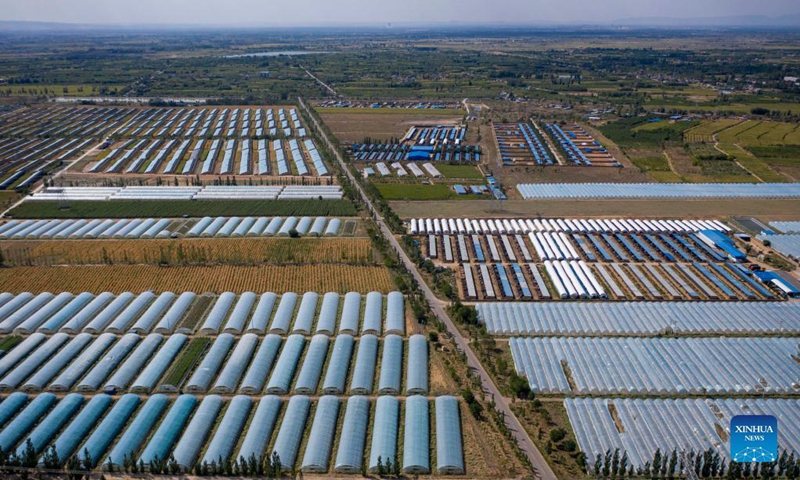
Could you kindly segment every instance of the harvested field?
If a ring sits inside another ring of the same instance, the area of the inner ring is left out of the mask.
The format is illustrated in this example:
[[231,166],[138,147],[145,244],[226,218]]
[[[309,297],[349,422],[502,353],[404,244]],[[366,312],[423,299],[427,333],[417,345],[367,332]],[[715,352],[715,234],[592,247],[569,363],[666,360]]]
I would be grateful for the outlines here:
[[187,266],[165,267],[141,265],[133,266],[114,266],[22,267],[0,269],[0,290],[13,293],[30,292],[59,292],[63,291],[100,293],[106,291],[118,294],[125,291],[138,292],[149,290],[156,292],[172,291],[217,292],[231,291],[237,293],[248,291],[259,292],[275,291],[279,293],[288,291],[301,292],[309,291],[345,293],[351,291],[363,292],[376,291],[387,293],[396,288],[387,269],[380,267],[371,267],[327,265],[285,266]]
[[429,124],[444,125],[455,124],[461,121],[462,115],[444,115],[429,111],[425,111],[428,116],[417,113],[400,112],[394,113],[376,112],[364,113],[343,113],[339,112],[331,113],[324,111],[321,115],[323,120],[339,140],[343,142],[362,142],[366,137],[376,140],[384,140],[392,138],[402,138],[411,126]]
[[340,264],[365,265],[374,263],[373,251],[369,238],[252,238],[211,239],[152,240],[99,240],[0,242],[0,249],[7,264],[16,266],[47,265],[145,264],[178,265],[221,264],[250,265],[262,264],[283,265],[310,264]]

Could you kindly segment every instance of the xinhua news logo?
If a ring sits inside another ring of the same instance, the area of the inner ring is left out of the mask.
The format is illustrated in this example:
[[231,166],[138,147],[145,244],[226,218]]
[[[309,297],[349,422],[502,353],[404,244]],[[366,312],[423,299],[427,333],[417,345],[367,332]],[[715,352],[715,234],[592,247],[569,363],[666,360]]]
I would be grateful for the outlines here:
[[777,419],[770,415],[740,415],[733,418],[730,425],[730,456],[733,461],[742,463],[765,462],[775,462],[778,454],[778,433]]

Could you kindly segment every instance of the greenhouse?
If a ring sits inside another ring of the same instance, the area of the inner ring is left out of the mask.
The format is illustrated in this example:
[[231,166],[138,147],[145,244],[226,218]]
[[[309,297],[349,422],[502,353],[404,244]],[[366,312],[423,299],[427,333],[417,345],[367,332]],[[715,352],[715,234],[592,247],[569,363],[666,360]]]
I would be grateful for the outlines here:
[[[61,373],[52,383],[49,388],[50,391],[69,391],[73,386],[98,360],[106,351],[110,346],[116,342],[117,337],[110,333],[104,333],[99,336],[74,360]],[[81,335],[90,335],[88,334],[78,334]]]
[[270,333],[284,334],[288,333],[295,309],[298,297],[297,293],[291,292],[285,292],[282,296],[269,329]]
[[144,463],[146,467],[154,460],[164,460],[168,458],[172,448],[189,420],[198,402],[197,397],[186,394],[178,396],[163,419],[140,456],[139,460]]
[[109,303],[114,299],[114,295],[110,292],[103,292],[98,295],[87,305],[65,323],[63,325],[59,330],[59,331],[70,334],[74,334],[79,332],[89,320],[93,318],[102,309],[104,310]]
[[352,355],[354,344],[354,337],[346,334],[341,334],[336,337],[325,378],[323,382],[323,394],[330,395],[343,395]]
[[362,467],[370,409],[370,403],[367,397],[361,396],[353,396],[348,398],[343,424],[340,436],[334,468],[335,473],[348,473],[352,474],[360,472]]
[[195,294],[191,292],[183,292],[167,311],[155,327],[154,332],[157,333],[167,334],[172,333],[182,318],[196,298]]
[[439,474],[450,474],[463,475],[465,472],[458,398],[450,396],[440,396],[435,399],[436,440],[437,467],[435,471]]
[[258,428],[248,428],[243,440],[237,456],[237,460],[243,458],[248,460],[252,457],[260,460],[264,454],[269,442],[272,437],[281,407],[282,403],[279,397],[275,396],[266,396],[261,398],[251,421],[250,426],[257,425]]
[[[53,445],[63,465],[76,452],[78,447],[111,406],[114,401],[110,395],[100,394],[91,398],[82,410],[60,434],[53,444]],[[43,465],[41,458],[39,465]]]
[[15,334],[20,335],[28,334],[36,330],[37,327],[48,318],[64,307],[74,299],[73,295],[68,292],[62,292],[53,298],[33,313],[25,317],[23,321],[13,330]]
[[44,393],[38,395],[0,431],[0,447],[5,452],[11,452],[14,447],[31,431],[33,427],[47,411],[57,403],[58,399],[54,394],[48,393]]
[[547,336],[576,335],[656,335],[668,330],[685,334],[720,334],[800,332],[800,303],[758,302],[679,302],[663,303],[641,302],[599,303],[582,302],[568,303],[564,302],[508,303],[487,302],[476,305],[480,322],[485,324],[488,332],[497,335],[524,335]]
[[294,324],[292,329],[292,333],[310,334],[312,329],[319,296],[316,292],[306,292],[303,296],[299,307],[297,313]]
[[110,373],[116,369],[139,342],[141,338],[135,334],[126,334],[99,360],[77,386],[76,390],[80,392],[93,392],[99,389]]
[[305,428],[311,405],[310,399],[306,396],[300,395],[295,395],[289,401],[280,428],[278,431],[273,450],[280,458],[282,469],[286,471],[290,470],[296,461],[297,455]]
[[[692,338],[574,338],[570,337],[548,338],[512,338],[508,342],[517,372],[528,379],[532,391],[540,393],[607,394],[753,394],[768,393],[783,394],[794,392],[798,368],[791,355],[797,355],[797,340],[789,338],[750,338],[744,337]],[[564,372],[564,366],[568,367],[570,374],[569,382]]]
[[[729,436],[726,431],[733,417],[739,415],[775,415],[783,425],[800,425],[800,401],[793,399],[652,399],[639,399],[567,398],[564,403],[580,449],[586,453],[588,468],[592,469],[597,456],[618,449],[627,455],[631,465],[638,468],[652,462],[656,451],[660,448],[662,454],[675,450],[702,452],[711,448],[720,455],[725,463],[730,459]],[[800,452],[800,437],[785,429],[778,436],[779,450]],[[692,428],[674,429],[676,422],[691,421]]]
[[252,292],[243,292],[240,296],[227,322],[223,331],[224,333],[237,334],[241,334],[245,327],[246,323],[256,299],[256,294]]
[[88,334],[80,334],[74,337],[45,364],[40,368],[29,378],[25,382],[21,387],[25,391],[40,391],[68,364],[92,341],[93,337]]
[[194,393],[203,393],[207,391],[235,342],[234,335],[223,333],[218,336],[187,383],[185,388],[187,392]]
[[131,354],[127,356],[121,366],[114,373],[103,388],[113,388],[119,390],[125,389],[132,382],[133,378],[141,372],[144,366],[152,357],[163,341],[164,337],[159,334],[150,334],[142,340]]
[[128,304],[125,308],[104,330],[113,333],[124,333],[133,320],[139,316],[139,315],[156,296],[153,292],[147,291],[139,295]]
[[294,388],[294,393],[301,394],[313,394],[316,390],[327,355],[329,343],[329,337],[320,334],[312,337]]
[[401,390],[403,353],[404,349],[404,343],[402,337],[392,334],[385,337],[383,343],[383,349],[381,363],[381,367],[378,386],[380,395],[398,395]]
[[359,335],[361,303],[361,295],[356,292],[349,292],[345,294],[339,328],[339,333],[344,333],[352,335]]
[[141,372],[131,387],[131,392],[146,393],[152,391],[158,381],[174,360],[187,341],[188,336],[181,334],[174,334],[168,338],[164,344]]
[[201,327],[200,332],[205,335],[211,335],[219,333],[223,323],[236,297],[234,293],[230,292],[224,292],[217,297],[216,302],[207,316]]
[[408,356],[406,372],[406,395],[424,394],[428,394],[428,345],[427,340],[423,335],[417,334],[411,336],[408,341]]
[[156,321],[173,301],[177,295],[171,292],[164,292],[156,298],[144,313],[138,319],[129,330],[132,333],[136,333],[143,334],[148,332]]
[[[108,456],[108,460],[102,464],[104,469],[113,464],[116,468],[121,468],[126,458],[132,458],[141,447],[169,404],[168,396],[157,394],[149,397],[135,417],[125,429]],[[106,431],[96,430],[94,434],[105,435],[116,435],[117,430]],[[118,428],[125,424],[128,418],[122,418]],[[106,418],[112,417],[115,413],[113,409]]]
[[0,381],[0,390],[12,390],[18,388],[26,378],[27,378],[33,373],[63,346],[69,342],[69,338],[66,334],[58,333],[51,337],[11,369]]
[[365,334],[381,335],[382,330],[381,325],[382,321],[383,301],[382,295],[378,292],[369,292],[366,297],[366,302],[364,312],[364,320],[362,329],[362,333]]
[[35,350],[40,345],[48,339],[44,334],[38,333],[34,333],[23,340],[12,349],[0,358],[0,376],[5,374],[23,359],[27,358],[29,354]]
[[216,422],[217,417],[223,406],[223,402],[222,397],[215,395],[209,395],[204,397],[187,427],[184,431],[172,454],[179,467],[184,471],[188,471],[193,467],[199,456],[202,448]]
[[301,335],[290,335],[287,339],[275,365],[275,367],[267,385],[267,393],[280,395],[284,395],[288,393],[293,378],[305,345],[305,338]]
[[375,418],[373,422],[372,437],[368,469],[370,473],[377,473],[379,461],[384,466],[387,459],[392,459],[392,463],[397,461],[397,446],[399,427],[399,421],[400,403],[395,397],[387,396],[381,396],[377,399],[375,413]]
[[[230,458],[247,421],[253,404],[252,398],[244,395],[237,395],[230,401],[223,417],[216,429],[214,436],[212,437],[203,457],[202,461],[207,463],[216,462],[220,465]],[[261,428],[261,425],[254,424],[252,428]]]
[[274,306],[277,301],[277,294],[270,292],[261,295],[258,303],[249,324],[247,328],[247,333],[265,334]]
[[84,452],[88,452],[88,457],[91,459],[93,466],[97,466],[113,441],[131,418],[141,402],[141,398],[134,394],[124,394],[116,403],[109,413],[105,417],[78,451],[82,452],[82,458]]
[[301,464],[301,471],[306,472],[324,473],[328,471],[332,447],[336,430],[339,411],[339,399],[335,396],[325,395],[318,400],[314,417],[304,455]]
[[211,391],[212,393],[229,394],[235,391],[237,385],[249,363],[258,344],[258,335],[249,333],[241,337],[226,363]]
[[83,405],[84,399],[82,395],[75,393],[71,393],[62,398],[58,403],[38,424],[30,433],[26,439],[22,441],[16,451],[17,456],[21,457],[25,454],[27,441],[30,440],[33,449],[36,454],[42,453],[47,445],[53,440],[55,436],[69,421]]
[[[76,316],[94,299],[94,295],[87,292],[83,292],[74,297],[71,301],[56,311],[51,315],[42,323],[45,318],[39,318],[36,325],[31,324],[24,327],[24,323],[14,331],[23,334],[27,334],[35,330],[42,333],[51,334],[59,330],[67,321]],[[25,328],[24,332],[19,330]]]
[[405,335],[405,329],[404,298],[401,292],[396,291],[388,293],[387,298],[386,327],[386,333],[389,334]]
[[374,381],[374,376],[377,360],[377,355],[379,343],[378,338],[373,335],[364,335],[359,340],[356,361],[350,385],[349,393],[352,395],[366,395],[371,394]]
[[262,392],[272,366],[278,354],[282,341],[281,337],[274,334],[269,334],[263,339],[257,352],[247,371],[239,389],[241,393],[253,395],[258,394]]
[[405,410],[403,456],[403,473],[414,475],[430,473],[429,420],[429,407],[427,398],[417,395],[408,396],[405,403]]
[[315,333],[324,334],[331,336],[335,334],[339,303],[339,294],[335,292],[328,292],[323,296],[323,300],[321,305]]

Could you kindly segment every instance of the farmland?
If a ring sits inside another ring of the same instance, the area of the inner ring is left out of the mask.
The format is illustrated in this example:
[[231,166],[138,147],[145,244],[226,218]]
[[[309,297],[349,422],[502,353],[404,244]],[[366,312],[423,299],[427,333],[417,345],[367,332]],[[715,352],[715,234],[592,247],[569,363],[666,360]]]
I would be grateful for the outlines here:
[[149,290],[156,292],[171,291],[221,292],[270,291],[282,292],[287,291],[303,292],[308,291],[324,292],[373,291],[388,292],[395,288],[390,274],[385,268],[368,266],[314,265],[286,266],[186,266],[164,267],[140,265],[134,266],[19,267],[0,270],[0,290],[17,293],[27,291],[34,292],[61,291],[66,287],[73,291],[85,291],[97,293],[108,291],[115,293],[127,291],[139,292]]
[[65,206],[55,202],[24,202],[9,213],[12,218],[93,218],[180,217],[185,215],[191,217],[214,216],[287,216],[291,215],[318,216],[355,216],[353,204],[346,200],[276,200],[272,201],[254,200],[174,201],[167,202],[118,200],[116,201],[71,201]]
[[323,120],[341,142],[360,142],[368,138],[375,140],[388,140],[394,138],[402,138],[413,125],[445,125],[454,124],[462,120],[462,116],[427,110],[399,110],[390,111],[378,110],[355,113],[343,112],[339,109],[323,109],[320,113]]
[[0,242],[0,249],[7,265],[21,266],[30,265],[151,264],[170,265],[208,265],[219,264],[252,265],[335,264],[368,265],[374,263],[371,242],[365,238],[312,239],[268,238],[241,238],[231,239],[144,240],[135,242],[122,240],[80,240],[65,242],[50,241]]

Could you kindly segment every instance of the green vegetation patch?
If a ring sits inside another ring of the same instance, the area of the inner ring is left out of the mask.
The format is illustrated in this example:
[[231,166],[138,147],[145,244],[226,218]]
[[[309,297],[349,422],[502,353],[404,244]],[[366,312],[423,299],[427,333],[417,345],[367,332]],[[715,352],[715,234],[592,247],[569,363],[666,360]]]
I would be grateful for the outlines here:
[[477,197],[470,195],[457,195],[449,186],[440,184],[432,185],[414,185],[392,184],[380,184],[375,186],[379,191],[385,200],[444,200],[460,198],[465,198],[474,199]]
[[448,178],[463,179],[484,179],[483,175],[476,167],[468,165],[437,165],[436,167],[444,177]]
[[17,344],[21,342],[22,338],[21,336],[15,336],[11,336],[0,339],[0,351],[7,352],[14,348]]
[[208,337],[196,337],[191,339],[187,347],[181,353],[170,369],[161,383],[163,385],[167,385],[179,388],[206,348],[210,341]]
[[652,155],[654,156],[638,157],[630,157],[632,162],[641,169],[647,172],[667,172],[671,171],[668,161],[664,155]]
[[347,200],[313,200],[255,200],[163,201],[153,200],[87,201],[70,201],[65,209],[56,201],[24,202],[8,214],[15,218],[86,218],[179,217],[185,215],[191,217],[216,216],[354,216],[356,212],[354,206]]
[[683,142],[683,132],[699,124],[696,122],[679,122],[671,123],[664,121],[650,123],[641,117],[623,119],[607,124],[600,128],[603,134],[623,148],[640,147],[657,147],[667,142]]

